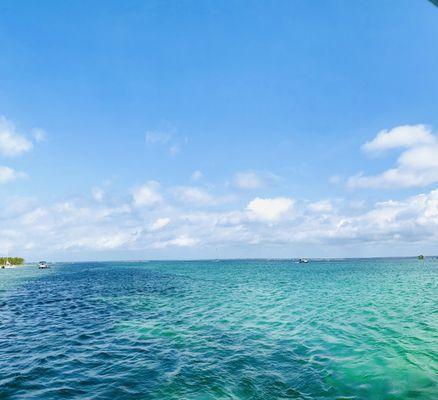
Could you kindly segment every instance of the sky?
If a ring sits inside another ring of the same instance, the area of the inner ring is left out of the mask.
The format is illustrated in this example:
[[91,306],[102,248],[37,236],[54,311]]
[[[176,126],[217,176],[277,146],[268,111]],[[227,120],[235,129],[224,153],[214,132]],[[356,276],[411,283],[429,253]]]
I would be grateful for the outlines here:
[[70,261],[79,260],[293,257],[363,257],[438,254],[438,8],[426,0],[318,1],[113,1],[99,2],[71,1],[1,1],[0,10],[0,253],[36,260]]

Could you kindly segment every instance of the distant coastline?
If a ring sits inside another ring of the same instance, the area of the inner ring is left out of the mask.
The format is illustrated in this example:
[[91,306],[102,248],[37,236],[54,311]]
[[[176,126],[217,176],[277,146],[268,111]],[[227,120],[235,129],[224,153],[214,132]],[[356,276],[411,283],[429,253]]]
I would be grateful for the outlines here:
[[0,257],[0,266],[6,265],[8,261],[10,264],[11,265],[15,265],[15,266],[19,265],[23,265],[25,260],[23,258],[17,257]]

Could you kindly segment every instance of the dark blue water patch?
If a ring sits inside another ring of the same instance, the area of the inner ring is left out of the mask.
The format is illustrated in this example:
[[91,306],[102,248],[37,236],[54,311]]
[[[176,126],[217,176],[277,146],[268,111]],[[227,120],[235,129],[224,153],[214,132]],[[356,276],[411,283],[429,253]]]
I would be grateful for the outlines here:
[[[125,307],[126,300],[138,296],[146,298],[151,295],[171,296],[174,291],[174,282],[168,274],[143,269],[117,268],[102,269],[102,265],[69,265],[68,267],[60,266],[47,273],[43,273],[40,277],[18,284],[15,290],[3,296],[0,311],[1,320],[0,333],[0,350],[3,360],[8,360],[1,369],[1,392],[3,396],[16,396],[20,399],[26,393],[33,392],[37,393],[47,386],[47,382],[63,382],[65,378],[74,373],[75,378],[69,384],[79,389],[83,384],[91,385],[99,380],[99,371],[104,372],[109,363],[122,366],[126,364],[125,369],[129,370],[129,360],[135,357],[135,351],[131,347],[131,343],[114,335],[114,326],[122,320],[134,318],[138,312],[135,308]],[[61,393],[71,393],[72,388],[61,388],[52,392],[54,399]],[[157,372],[152,370],[144,376],[153,377]],[[43,398],[50,398],[52,391],[48,391]],[[92,370],[96,376],[89,376]]]

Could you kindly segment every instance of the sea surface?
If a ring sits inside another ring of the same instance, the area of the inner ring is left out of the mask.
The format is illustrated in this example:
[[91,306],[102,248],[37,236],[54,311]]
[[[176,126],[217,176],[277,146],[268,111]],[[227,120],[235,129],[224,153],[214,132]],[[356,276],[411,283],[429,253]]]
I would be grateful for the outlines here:
[[438,399],[438,259],[363,259],[352,260],[312,261],[308,264],[299,264],[289,260],[261,260],[158,262],[123,262],[54,264],[50,270],[38,270],[36,266],[0,270],[0,399],[262,399]]

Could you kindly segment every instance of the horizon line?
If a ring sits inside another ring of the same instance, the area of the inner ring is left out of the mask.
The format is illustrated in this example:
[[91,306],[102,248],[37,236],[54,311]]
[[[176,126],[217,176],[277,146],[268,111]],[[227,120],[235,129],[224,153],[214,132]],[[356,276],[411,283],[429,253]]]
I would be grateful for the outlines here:
[[[419,255],[399,256],[383,256],[361,257],[278,257],[280,258],[272,257],[236,258],[203,258],[195,259],[191,258],[183,259],[185,258],[177,259],[149,259],[105,260],[89,260],[67,261],[47,261],[51,263],[67,264],[76,263],[96,263],[123,262],[127,263],[144,262],[191,262],[214,261],[293,261],[303,259],[303,258],[314,261],[331,261],[354,260],[392,259],[403,259],[418,258],[420,254]],[[423,253],[424,258],[438,258],[438,255],[424,255]],[[29,264],[37,263],[40,261],[30,261],[24,263],[24,265]]]

